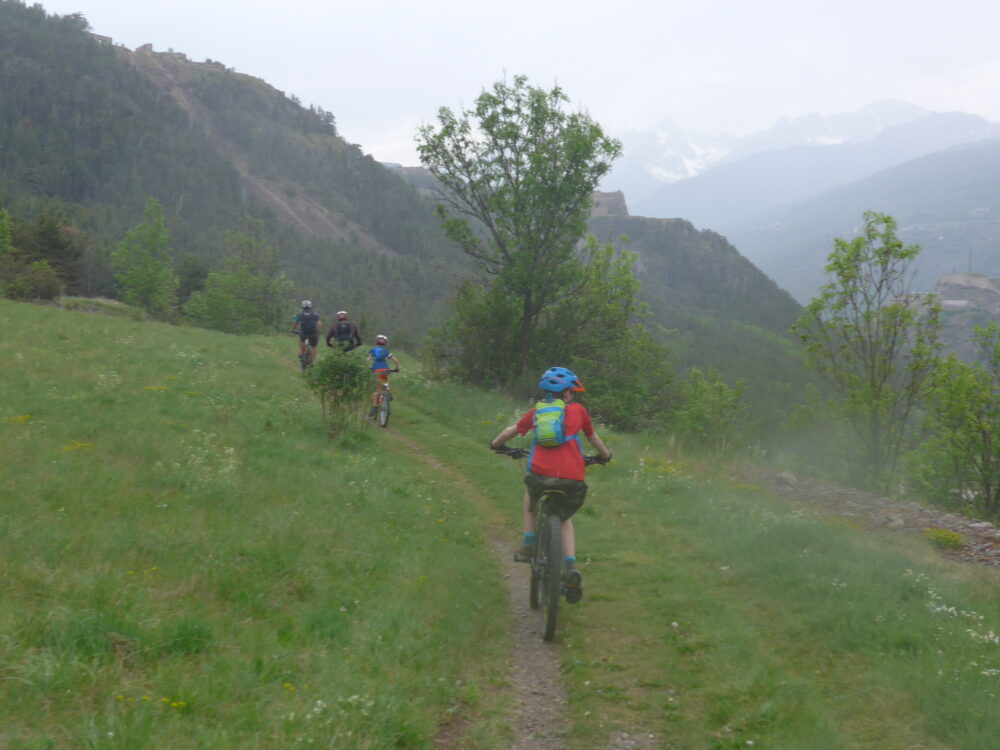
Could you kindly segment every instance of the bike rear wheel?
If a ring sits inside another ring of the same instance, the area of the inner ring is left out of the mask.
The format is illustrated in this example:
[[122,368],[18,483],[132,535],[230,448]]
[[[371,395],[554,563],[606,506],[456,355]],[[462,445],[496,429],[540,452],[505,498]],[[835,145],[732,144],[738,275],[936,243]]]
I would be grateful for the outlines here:
[[547,532],[543,532],[540,538],[536,540],[535,551],[531,561],[531,567],[529,591],[529,602],[531,609],[536,610],[541,606],[541,580],[544,567],[544,552],[547,536]]
[[543,638],[546,642],[554,639],[562,591],[561,566],[562,560],[562,549],[561,520],[557,515],[553,514],[545,517],[546,534],[548,538],[545,547],[545,558],[541,583],[542,594]]
[[384,391],[378,411],[378,422],[381,427],[386,428],[388,424],[391,411],[390,403],[392,399],[390,391]]

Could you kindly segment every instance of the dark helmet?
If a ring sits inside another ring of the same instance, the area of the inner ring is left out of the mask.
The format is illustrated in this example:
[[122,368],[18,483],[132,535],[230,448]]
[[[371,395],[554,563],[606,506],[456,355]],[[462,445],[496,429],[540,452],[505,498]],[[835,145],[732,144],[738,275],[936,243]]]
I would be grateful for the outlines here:
[[575,392],[583,392],[585,389],[576,374],[570,370],[563,367],[551,367],[542,376],[539,383],[539,389],[553,393],[561,393],[568,389]]

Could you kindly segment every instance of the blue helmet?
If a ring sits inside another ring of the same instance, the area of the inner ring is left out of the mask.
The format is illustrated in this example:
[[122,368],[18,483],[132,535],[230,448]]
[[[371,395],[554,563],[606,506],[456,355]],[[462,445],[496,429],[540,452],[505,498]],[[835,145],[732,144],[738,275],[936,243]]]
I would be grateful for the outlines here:
[[583,392],[585,389],[576,374],[567,368],[561,367],[550,367],[542,376],[539,383],[539,389],[553,393],[561,393],[568,389],[577,392]]

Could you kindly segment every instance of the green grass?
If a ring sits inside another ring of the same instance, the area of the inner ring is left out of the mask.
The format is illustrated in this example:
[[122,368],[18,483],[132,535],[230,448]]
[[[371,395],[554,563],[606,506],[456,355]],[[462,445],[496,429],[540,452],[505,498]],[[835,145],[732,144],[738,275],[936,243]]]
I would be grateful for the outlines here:
[[66,747],[277,748],[312,741],[323,747],[429,747],[442,720],[463,705],[489,715],[496,673],[502,666],[504,600],[475,519],[449,510],[415,462],[389,456],[371,431],[351,436],[364,450],[347,450],[327,438],[317,402],[304,390],[289,341],[245,338],[6,302],[0,304],[0,324],[6,330],[0,391],[0,440],[4,446],[0,520],[0,747]]
[[[509,748],[512,697],[505,679],[511,643],[500,575],[484,535],[509,534],[511,549],[519,540],[521,486],[518,463],[490,454],[485,443],[526,407],[498,396],[432,381],[404,354],[391,431],[356,429],[333,441],[295,368],[294,341],[243,337],[0,301],[0,445],[0,748],[283,748],[301,744],[335,748],[430,748],[443,724],[464,733],[463,748]],[[662,437],[604,435],[617,460],[588,474],[591,492],[575,523],[587,594],[580,605],[564,608],[558,636],[573,725],[567,744],[575,750],[604,749],[615,734],[643,735],[656,748],[761,748],[790,750],[990,748],[1000,732],[1000,615],[996,571],[948,562],[926,537],[867,533],[727,479],[724,469],[678,461]]]
[[[691,467],[670,457],[664,438],[604,435],[616,454],[615,463],[589,471],[590,495],[577,519],[578,555],[584,564],[587,596],[581,605],[564,609],[560,639],[574,717],[572,748],[605,748],[614,732],[653,736],[652,746],[670,748],[782,747],[787,750],[858,748],[988,748],[1000,729],[1000,611],[994,570],[954,564],[938,556],[927,539],[860,532],[838,519],[824,519],[758,489],[726,480],[725,471]],[[519,496],[517,471],[479,448],[519,412],[493,395],[408,383],[415,410],[402,429],[448,461],[455,470],[474,477],[507,520],[512,548],[517,541]]]

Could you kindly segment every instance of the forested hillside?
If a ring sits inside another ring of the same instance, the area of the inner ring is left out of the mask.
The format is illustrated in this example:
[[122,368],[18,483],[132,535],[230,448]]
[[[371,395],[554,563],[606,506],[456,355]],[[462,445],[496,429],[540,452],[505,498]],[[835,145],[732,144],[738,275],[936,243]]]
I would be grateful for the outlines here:
[[[241,228],[247,215],[262,219],[269,240],[280,249],[279,262],[295,285],[295,296],[313,298],[322,314],[344,307],[354,312],[366,337],[378,330],[394,333],[394,342],[412,346],[447,315],[456,278],[467,275],[467,259],[440,233],[428,175],[421,169],[387,169],[338,136],[333,113],[306,107],[261,80],[234,71],[215,61],[193,62],[180,53],[157,53],[148,45],[135,51],[97,41],[81,17],[50,17],[40,8],[2,1],[0,9],[0,203],[15,219],[15,234],[33,257],[52,257],[42,238],[65,226],[79,256],[69,292],[115,296],[109,261],[112,250],[141,218],[148,198],[159,200],[181,284],[181,303],[203,283],[207,272],[222,265],[227,233]],[[662,339],[678,354],[682,366],[716,367],[730,384],[745,379],[750,400],[768,410],[787,403],[801,377],[801,367],[784,334],[797,313],[795,303],[718,236],[678,222],[623,217],[595,220],[591,228],[600,239],[640,253],[639,277]],[[616,242],[620,234],[629,235],[631,243]]]
[[801,398],[805,378],[799,354],[788,336],[789,328],[801,311],[799,304],[741,255],[725,238],[711,231],[700,231],[683,219],[657,219],[634,216],[592,217],[589,228],[601,239],[638,253],[642,300],[648,304],[655,320],[666,329],[663,333],[685,366],[714,367],[732,382],[744,379],[749,400],[761,411],[775,415],[785,411]]
[[434,308],[450,288],[452,272],[463,260],[440,237],[430,204],[394,175],[337,135],[332,114],[302,105],[258,79],[234,72],[215,62],[193,63],[180,54],[155,53],[147,47],[135,52],[97,42],[80,16],[49,17],[41,7],[0,1],[0,205],[29,221],[45,214],[77,229],[85,237],[86,294],[108,294],[114,289],[105,262],[110,248],[140,219],[147,197],[161,202],[175,258],[191,257],[208,268],[218,264],[222,235],[239,227],[247,214],[264,219],[271,238],[282,249],[282,263],[302,294],[317,298],[322,307],[364,308],[370,325],[389,326],[415,339],[440,311]]

